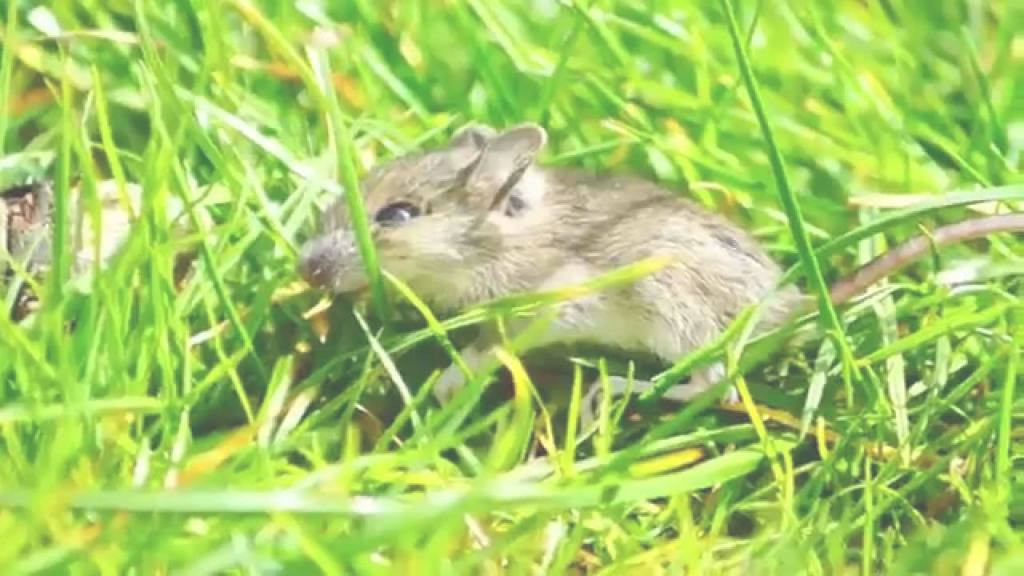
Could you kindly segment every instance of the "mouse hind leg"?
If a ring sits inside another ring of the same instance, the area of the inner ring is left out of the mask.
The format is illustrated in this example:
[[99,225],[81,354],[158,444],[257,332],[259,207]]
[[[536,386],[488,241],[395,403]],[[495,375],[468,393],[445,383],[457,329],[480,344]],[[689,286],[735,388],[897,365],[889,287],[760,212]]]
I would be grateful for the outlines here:
[[[558,343],[588,342],[606,347],[627,350],[647,350],[669,365],[713,339],[720,329],[706,313],[701,313],[699,300],[677,297],[677,286],[683,285],[677,271],[666,270],[621,291],[586,294],[558,304],[552,312],[551,323],[520,349],[520,353]],[[691,401],[721,381],[725,370],[719,363],[695,373],[689,382],[675,385],[664,395],[668,399],[683,402]],[[466,385],[464,374],[453,363],[443,372],[434,389],[435,396],[442,404],[448,401]],[[463,360],[472,373],[494,358],[490,348],[494,343],[494,337],[484,337],[461,352]],[[554,288],[579,282],[593,272],[578,264],[561,269],[542,288]],[[519,319],[508,324],[509,334],[515,338],[532,321]],[[612,396],[623,396],[628,388],[626,379],[620,378],[613,382]],[[588,385],[587,398],[596,399],[602,387],[600,380]],[[637,394],[652,388],[649,382],[637,381],[632,389]],[[735,397],[735,391],[731,391],[729,398]]]
[[[711,390],[725,377],[724,366],[719,362],[695,372],[689,381],[671,385],[659,398],[683,404],[692,402]],[[589,433],[596,425],[601,408],[605,386],[601,379],[596,379],[589,385],[582,400],[580,414],[580,429],[583,434]],[[649,380],[633,379],[631,383],[628,378],[618,376],[607,376],[608,390],[612,399],[645,394],[655,388],[655,383]],[[740,401],[738,390],[733,386],[729,386],[722,399],[723,402],[732,404]]]
[[[690,402],[716,386],[725,378],[725,368],[723,362],[718,362],[695,371],[688,382],[676,384],[667,391],[664,397],[682,402]],[[739,401],[739,394],[735,387],[730,385],[724,393],[724,402],[734,403]]]

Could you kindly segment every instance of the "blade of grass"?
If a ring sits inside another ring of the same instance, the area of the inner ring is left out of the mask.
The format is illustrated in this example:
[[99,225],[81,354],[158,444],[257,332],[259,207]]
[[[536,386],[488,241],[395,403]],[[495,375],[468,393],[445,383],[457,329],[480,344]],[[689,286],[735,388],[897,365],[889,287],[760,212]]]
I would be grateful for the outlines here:
[[328,55],[322,50],[309,52],[314,68],[310,67],[270,20],[265,17],[259,9],[247,0],[231,0],[231,4],[249,23],[255,27],[274,51],[278,53],[299,76],[316,101],[327,122],[335,139],[337,165],[340,169],[346,199],[361,258],[367,273],[374,302],[382,322],[386,324],[389,318],[389,311],[373,242],[359,186],[357,172],[348,123],[340,107],[332,84]]
[[321,84],[320,88],[325,96],[329,125],[335,137],[337,163],[340,168],[346,203],[359,250],[368,277],[374,304],[381,321],[387,326],[389,319],[389,310],[380,269],[365,207],[362,199],[352,138],[349,127],[338,102],[336,93],[330,82],[331,74],[328,55],[322,51],[313,58],[313,52],[310,57],[314,59]]
[[0,55],[0,158],[6,153],[6,140],[11,107],[11,85],[18,39],[18,3],[8,1],[5,30],[2,41],[3,49]]
[[1013,437],[1013,408],[1016,395],[1018,375],[1017,374],[1021,351],[1024,346],[1024,330],[1018,329],[1015,341],[1010,345],[1014,348],[1007,354],[1007,359],[1000,403],[999,419],[997,427],[997,447],[995,467],[995,477],[997,486],[1008,495],[1012,490],[1011,476],[1013,454],[1011,450],[1011,445]]
[[1021,310],[1021,304],[1005,303],[994,304],[984,310],[947,316],[928,325],[905,337],[883,346],[860,358],[857,362],[862,366],[867,366],[888,358],[895,355],[911,351],[946,334],[961,330],[985,327],[1010,312]]
[[372,349],[398,391],[404,405],[411,409],[410,417],[414,428],[416,432],[421,432],[423,427],[422,420],[413,403],[413,396],[396,366],[391,358],[380,344],[362,317],[357,311],[353,311],[360,328],[368,340]]
[[821,317],[824,327],[834,333],[836,338],[846,341],[845,333],[829,297],[829,292],[806,230],[800,206],[790,186],[782,154],[776,142],[760,97],[759,89],[751,67],[744,43],[741,37],[731,0],[719,0],[727,16],[728,26],[736,58],[768,152],[773,175],[791,230],[803,268],[817,296]]

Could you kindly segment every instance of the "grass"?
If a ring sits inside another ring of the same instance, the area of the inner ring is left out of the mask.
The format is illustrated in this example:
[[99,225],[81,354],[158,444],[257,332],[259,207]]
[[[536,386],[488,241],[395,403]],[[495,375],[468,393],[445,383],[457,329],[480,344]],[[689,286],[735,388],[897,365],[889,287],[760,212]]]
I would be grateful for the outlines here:
[[[751,229],[810,294],[914,234],[979,213],[1024,207],[1024,12],[1016,2],[679,2],[418,0],[332,3],[216,2],[64,2],[48,7],[5,1],[0,71],[0,188],[51,177],[62,208],[77,188],[94,214],[98,189],[145,189],[135,226],[112,265],[84,282],[63,283],[73,256],[58,245],[40,309],[30,324],[0,316],[0,550],[2,573],[445,573],[1009,574],[1024,566],[1021,359],[1024,342],[1024,239],[1010,234],[943,249],[873,289],[795,345],[752,356],[739,327],[700,355],[728,357],[746,401],[743,408],[721,408],[708,401],[654,410],[610,404],[597,434],[585,437],[566,423],[595,367],[623,371],[623,358],[580,362],[562,378],[540,379],[510,346],[500,358],[514,393],[494,394],[480,378],[455,403],[439,408],[428,395],[431,382],[472,324],[566,296],[520,297],[439,319],[400,286],[384,303],[387,270],[381,272],[376,309],[336,303],[323,313],[310,314],[320,297],[296,290],[295,257],[325,202],[353,189],[366,168],[406,150],[441,143],[453,128],[473,119],[499,126],[539,120],[551,135],[543,162],[646,175],[686,194]],[[184,282],[174,276],[176,257],[186,249],[197,255]],[[75,219],[57,216],[54,235],[73,233]],[[692,356],[665,374],[675,378],[700,359]]]

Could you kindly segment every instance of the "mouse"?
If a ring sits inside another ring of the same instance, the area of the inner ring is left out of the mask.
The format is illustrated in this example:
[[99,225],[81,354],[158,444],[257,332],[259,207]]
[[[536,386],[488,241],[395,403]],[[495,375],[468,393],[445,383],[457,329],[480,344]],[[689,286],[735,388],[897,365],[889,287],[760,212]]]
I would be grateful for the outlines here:
[[[745,308],[763,302],[757,330],[774,330],[798,314],[814,311],[814,300],[792,284],[780,287],[783,270],[748,231],[676,192],[639,176],[593,173],[579,168],[546,166],[537,161],[547,142],[547,130],[535,123],[518,124],[501,131],[476,122],[459,129],[444,147],[411,152],[370,168],[361,182],[361,192],[380,266],[408,286],[437,313],[450,314],[496,298],[571,287],[648,258],[664,259],[665,266],[632,282],[557,303],[544,332],[530,341],[523,353],[553,344],[591,343],[606,348],[648,353],[668,366],[718,337]],[[350,222],[347,203],[339,198],[323,212],[319,230],[299,247],[298,274],[312,288],[335,295],[365,293],[369,282]],[[893,249],[830,288],[835,305],[843,304],[879,280],[926,254],[932,247],[1001,232],[1024,232],[1024,212],[978,217],[942,227]],[[708,391],[726,376],[722,362],[694,371],[689,381],[675,386],[664,397],[686,402]],[[486,329],[459,354],[472,372],[493,361],[497,333]],[[462,368],[452,363],[438,377],[432,394],[445,404],[468,383]],[[526,328],[529,319],[515,319],[505,326],[510,335]],[[634,394],[646,390],[644,382],[629,383]],[[628,387],[616,379],[612,394],[620,394]],[[587,396],[591,403],[597,388],[592,384]],[[736,390],[729,389],[729,400],[736,401]]]

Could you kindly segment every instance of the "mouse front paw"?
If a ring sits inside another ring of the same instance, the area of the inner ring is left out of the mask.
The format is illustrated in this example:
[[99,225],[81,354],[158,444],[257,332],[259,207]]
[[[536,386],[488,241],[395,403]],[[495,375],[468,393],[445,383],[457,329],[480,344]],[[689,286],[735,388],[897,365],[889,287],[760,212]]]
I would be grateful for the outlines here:
[[[467,376],[457,363],[452,362],[442,373],[434,385],[433,392],[435,397],[442,405],[447,403],[469,383]],[[471,345],[460,352],[460,356],[465,368],[474,373],[484,364],[485,354],[479,347]]]
[[[680,402],[691,402],[701,396],[706,392],[714,387],[725,378],[725,367],[720,363],[716,363],[702,370],[695,372],[688,383],[675,385],[668,389],[663,397]],[[732,404],[740,401],[739,392],[735,386],[730,385],[722,394],[721,401],[727,404]]]
[[433,389],[433,393],[438,402],[443,405],[447,403],[460,391],[466,386],[467,382],[464,375],[457,365],[453,363],[444,370],[435,383]]
[[[598,427],[598,418],[601,414],[604,395],[604,385],[599,378],[591,383],[581,399],[579,422],[580,435],[585,436]],[[629,393],[633,395],[641,394],[653,388],[653,383],[643,380],[632,380],[617,376],[607,376],[609,399],[613,402]]]

